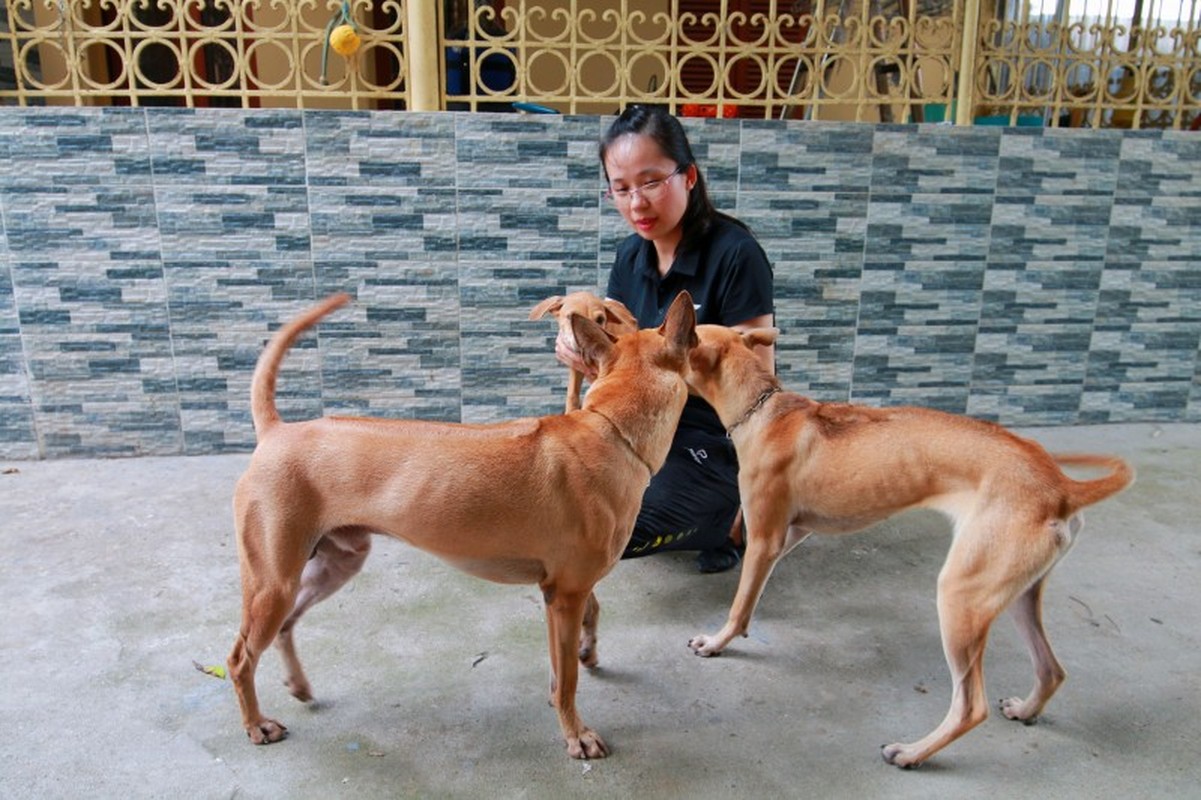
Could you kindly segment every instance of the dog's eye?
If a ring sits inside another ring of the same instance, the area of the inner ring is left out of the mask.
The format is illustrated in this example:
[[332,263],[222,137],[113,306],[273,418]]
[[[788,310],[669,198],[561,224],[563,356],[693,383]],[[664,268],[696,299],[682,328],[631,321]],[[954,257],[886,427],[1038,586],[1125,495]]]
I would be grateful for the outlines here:
[[594,321],[599,325],[603,325],[605,321],[605,315],[602,313],[598,314],[594,317]]

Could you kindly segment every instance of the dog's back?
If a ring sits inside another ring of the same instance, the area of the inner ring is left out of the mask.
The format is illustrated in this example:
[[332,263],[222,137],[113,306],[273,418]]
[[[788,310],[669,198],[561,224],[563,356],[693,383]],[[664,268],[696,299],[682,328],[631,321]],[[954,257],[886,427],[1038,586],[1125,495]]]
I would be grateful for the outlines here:
[[[797,467],[792,470],[794,496],[803,496],[809,504],[804,511],[823,520],[841,519],[859,526],[881,520],[900,508],[932,507],[958,516],[962,496],[971,495],[976,503],[995,497],[1021,496],[1047,516],[1062,519],[1125,488],[1133,479],[1133,472],[1123,460],[1108,456],[1078,455],[1058,457],[1047,452],[1038,442],[1018,436],[998,424],[928,408],[903,406],[880,408],[838,403],[819,403],[800,395],[782,393],[768,411],[770,432],[763,440],[771,448],[791,449]],[[1105,476],[1091,480],[1075,480],[1060,470],[1060,464],[1109,470]],[[839,525],[841,532],[857,529]]]

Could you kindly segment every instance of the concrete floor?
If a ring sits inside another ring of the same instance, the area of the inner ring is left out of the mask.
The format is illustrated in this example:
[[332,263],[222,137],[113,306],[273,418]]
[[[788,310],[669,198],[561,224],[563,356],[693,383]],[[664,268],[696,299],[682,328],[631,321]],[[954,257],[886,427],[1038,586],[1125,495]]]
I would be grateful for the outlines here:
[[[1201,796],[1201,537],[1197,529],[1201,425],[1126,425],[1026,430],[1053,449],[1113,452],[1129,458],[1140,472],[1134,488],[1094,509],[1077,547],[1050,579],[1046,601],[1047,628],[1070,677],[1037,725],[1026,727],[994,715],[916,772],[889,767],[878,756],[881,744],[922,736],[944,716],[950,692],[933,605],[935,580],[949,537],[941,518],[913,512],[852,538],[809,540],[777,568],[748,639],[738,640],[721,659],[694,658],[685,645],[690,634],[715,630],[724,618],[738,575],[698,576],[687,553],[623,563],[597,588],[603,607],[600,669],[582,678],[578,705],[614,750],[606,761],[568,760],[546,695],[547,655],[541,602],[536,588],[492,585],[460,574],[416,550],[381,538],[363,574],[298,627],[298,644],[319,700],[305,707],[286,695],[276,654],[265,655],[258,677],[263,706],[291,728],[286,742],[253,748],[243,734],[231,683],[197,672],[192,663],[223,664],[238,625],[239,596],[229,497],[247,456],[0,463],[1,608],[0,797],[372,798],[379,797],[937,797],[1172,798]],[[1028,659],[1010,623],[995,627],[986,661],[989,697],[1026,693],[1032,680]]]

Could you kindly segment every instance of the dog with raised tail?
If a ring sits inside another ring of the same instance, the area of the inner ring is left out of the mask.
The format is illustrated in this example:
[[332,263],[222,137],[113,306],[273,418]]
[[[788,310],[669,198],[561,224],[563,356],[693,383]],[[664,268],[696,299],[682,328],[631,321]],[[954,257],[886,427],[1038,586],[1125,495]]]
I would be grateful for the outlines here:
[[292,642],[295,624],[309,607],[333,594],[363,567],[373,532],[406,541],[473,575],[501,583],[538,584],[544,597],[550,646],[551,694],[569,756],[596,759],[609,753],[604,740],[584,723],[574,706],[579,663],[595,664],[596,603],[592,588],[615,566],[628,542],[648,479],[663,465],[688,394],[683,377],[688,351],[695,345],[695,311],[686,293],[671,305],[663,326],[614,338],[591,320],[573,315],[569,320],[580,356],[598,374],[580,410],[566,414],[479,425],[384,419],[330,417],[294,422],[282,421],[275,404],[276,376],[288,348],[302,333],[349,300],[345,295],[331,297],[279,329],[261,355],[252,380],[252,412],[258,446],[235,489],[234,504],[243,601],[241,625],[227,663],[249,739],[260,745],[285,738],[286,727],[260,710],[254,677],[260,656],[275,641],[284,662],[287,686],[303,702],[313,696]]
[[[587,291],[577,291],[568,294],[549,297],[538,303],[529,313],[529,320],[538,320],[549,314],[557,319],[558,325],[556,340],[556,349],[577,350],[571,319],[573,314],[591,320],[614,336],[620,336],[638,329],[638,322],[631,312],[619,300],[603,299]],[[584,375],[576,369],[571,369],[569,375],[565,411],[569,412],[579,409]]]
[[[919,741],[885,745],[883,759],[900,767],[915,767],[980,723],[989,715],[983,679],[983,654],[991,623],[1008,608],[1032,658],[1036,682],[1027,697],[1002,700],[1000,710],[1008,718],[1031,724],[1066,677],[1042,627],[1041,601],[1047,575],[1073,544],[1082,527],[1081,510],[1124,490],[1135,477],[1129,465],[1117,457],[1098,455],[1051,455],[1038,444],[992,423],[930,409],[910,407],[876,408],[837,403],[823,403],[786,391],[753,353],[755,347],[776,342],[775,328],[740,332],[720,326],[700,325],[697,330],[700,343],[689,355],[688,386],[714,407],[735,446],[740,467],[739,484],[748,542],[738,588],[725,625],[715,634],[694,636],[689,645],[698,656],[716,656],[738,635],[744,636],[774,564],[811,533],[840,534],[858,531],[907,509],[923,507],[942,511],[953,523],[953,540],[937,583],[937,604],[944,652],[952,678],[951,705],[942,723]],[[1063,473],[1062,466],[1102,469],[1108,474],[1091,480],[1076,480]]]

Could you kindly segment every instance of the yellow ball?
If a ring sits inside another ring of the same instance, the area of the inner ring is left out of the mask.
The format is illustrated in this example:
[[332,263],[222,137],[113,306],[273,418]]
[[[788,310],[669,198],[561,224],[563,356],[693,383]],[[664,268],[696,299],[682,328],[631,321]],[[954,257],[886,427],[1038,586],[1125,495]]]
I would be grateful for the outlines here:
[[330,45],[336,52],[345,57],[351,56],[358,50],[361,40],[353,27],[347,24],[343,24],[334,28],[330,35],[329,41]]

